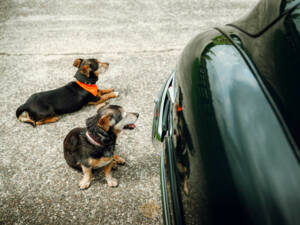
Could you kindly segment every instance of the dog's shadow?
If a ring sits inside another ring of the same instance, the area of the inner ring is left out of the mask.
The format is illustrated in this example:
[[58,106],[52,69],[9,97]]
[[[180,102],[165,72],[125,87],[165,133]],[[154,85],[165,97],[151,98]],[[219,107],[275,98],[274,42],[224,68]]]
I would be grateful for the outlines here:
[[[104,174],[104,169],[103,167],[101,168],[94,168],[92,169],[93,177],[92,182],[95,183],[105,183],[106,185],[106,182]],[[119,171],[121,168],[119,169],[118,167],[123,167],[127,165],[119,165],[115,168],[112,169],[112,173],[113,177],[117,179],[118,180],[122,177],[121,174],[121,172]]]

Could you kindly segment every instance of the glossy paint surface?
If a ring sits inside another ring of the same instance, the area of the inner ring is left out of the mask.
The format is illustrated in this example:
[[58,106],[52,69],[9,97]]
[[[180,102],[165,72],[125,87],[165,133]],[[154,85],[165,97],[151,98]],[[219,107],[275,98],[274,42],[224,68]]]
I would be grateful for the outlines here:
[[[300,224],[300,198],[298,193],[300,189],[299,147],[300,139],[300,105],[298,105],[300,76],[299,38],[300,24],[298,5],[300,1],[275,1],[263,0],[245,20],[240,20],[232,26],[220,27],[220,31],[212,30],[198,35],[185,48],[176,67],[176,76],[172,85],[176,91],[172,92],[174,96],[170,97],[170,93],[163,97],[169,100],[168,110],[162,109],[167,115],[167,135],[163,141],[168,144],[164,146],[164,162],[162,166],[168,170],[165,177],[167,185],[166,191],[170,212],[170,224]],[[174,216],[174,212],[184,216],[179,219]],[[173,194],[178,195],[175,203]]]
[[[177,137],[174,143],[177,159],[187,170],[187,184],[188,194],[184,189],[184,178],[181,185],[183,202],[192,203],[184,205],[185,215],[187,224],[217,224],[221,223],[225,224],[229,223],[234,224],[248,224],[249,221],[240,202],[229,165],[217,119],[216,119],[208,70],[206,63],[212,59],[208,53],[214,45],[226,45],[230,44],[226,38],[220,36],[217,32],[212,31],[202,36],[196,37],[185,50],[179,63],[177,79],[178,87],[178,104],[182,105],[182,113],[177,114],[177,122],[174,118],[174,128],[178,130],[173,132]],[[205,41],[207,47],[199,52],[193,52],[199,44]]]
[[[183,107],[183,118],[177,115],[177,120],[183,119],[189,132],[183,129],[179,136],[184,137],[188,136],[192,138],[188,154],[183,161],[188,159],[189,175],[196,172],[190,169],[199,164],[195,160],[195,156],[200,150],[197,160],[202,159],[203,168],[196,171],[198,184],[204,183],[199,174],[203,173],[206,178],[210,207],[214,224],[218,224],[221,220],[236,224],[240,223],[271,224],[295,224],[295,221],[300,221],[295,205],[300,204],[300,199],[297,194],[300,187],[299,176],[299,165],[296,157],[275,114],[251,71],[235,47],[223,36],[218,36],[213,38],[202,52],[201,57],[190,60],[192,70],[188,74],[186,69],[180,71],[181,66],[185,67],[187,57],[184,57],[178,67],[177,77],[180,103]],[[189,56],[196,41],[186,51]],[[181,143],[179,148],[174,147],[176,151],[184,149]],[[180,154],[175,154],[180,162]],[[239,212],[239,216],[234,216],[235,212]],[[193,133],[193,135],[185,135],[188,133]]]
[[[289,4],[293,4],[297,6],[274,24],[267,30],[258,36],[254,38],[243,32],[237,29],[226,27],[220,28],[229,35],[233,33],[237,35],[241,40],[243,44],[242,48],[245,50],[255,65],[264,83],[280,111],[292,135],[294,140],[297,144],[299,146],[300,142],[300,105],[297,103],[300,97],[299,87],[300,79],[298,75],[300,72],[300,58],[299,54],[300,50],[300,38],[299,34],[300,22],[299,16],[300,14],[299,1],[289,1]],[[236,23],[235,26],[242,26],[242,24]],[[299,153],[299,147],[296,148]]]
[[221,133],[227,156],[235,183],[242,201],[245,205],[253,220],[259,224],[295,224],[295,220],[300,224],[300,217],[297,206],[300,206],[300,196],[297,194],[300,187],[300,183],[298,178],[300,175],[299,164],[272,109],[268,103],[255,78],[235,48],[227,45],[219,45],[210,49],[208,55],[211,60],[207,60],[207,69],[210,82],[213,103],[219,128]]
[[265,30],[270,26],[277,20],[286,14],[299,4],[300,0],[261,0],[251,12],[243,18],[240,19],[235,22],[231,23],[239,28],[253,36],[257,36],[257,35]]

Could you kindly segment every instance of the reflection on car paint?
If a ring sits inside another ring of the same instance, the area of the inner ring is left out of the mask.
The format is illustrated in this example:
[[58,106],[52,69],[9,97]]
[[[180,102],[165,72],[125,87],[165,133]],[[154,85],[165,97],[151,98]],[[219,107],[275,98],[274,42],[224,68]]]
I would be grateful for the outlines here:
[[[226,219],[231,220],[233,224],[241,222],[244,224],[250,223],[250,220],[244,220],[245,216],[237,195],[224,149],[223,143],[215,115],[207,65],[212,59],[215,53],[211,50],[215,46],[229,46],[230,42],[222,36],[216,36],[211,42],[200,57],[195,59],[192,66],[190,89],[181,89],[183,81],[178,78],[178,87],[179,93],[177,97],[177,101],[183,108],[182,113],[174,117],[174,127],[178,130],[173,132],[179,135],[175,139],[176,162],[181,163],[188,173],[184,174],[179,167],[178,172],[180,178],[182,192],[181,196],[184,210],[185,220],[187,224],[208,224],[212,222],[216,224]],[[198,187],[188,191],[188,195],[184,189],[187,187]],[[185,117],[189,117],[192,123],[186,124]],[[212,217],[214,221],[210,221]],[[228,209],[228,204],[231,205]]]
[[[300,183],[294,181],[295,173],[300,177],[299,165],[287,140],[285,134],[272,109],[260,88],[255,78],[241,57],[236,49],[231,46],[222,45],[220,46],[215,46],[207,53],[210,59],[206,61],[206,65],[211,89],[213,104],[229,164],[240,198],[251,213],[252,219],[262,224],[266,224],[271,217],[274,223],[289,224],[294,222],[288,218],[298,218],[300,221],[298,210],[290,206],[291,200],[289,196],[293,196],[294,202],[300,202],[300,197],[297,193],[300,188]],[[284,189],[277,183],[286,184],[290,188]],[[255,182],[251,177],[256,177]],[[285,159],[288,163],[284,163],[283,159]],[[286,219],[284,215],[290,215]],[[238,132],[245,130],[249,132]],[[277,214],[280,210],[281,214]]]

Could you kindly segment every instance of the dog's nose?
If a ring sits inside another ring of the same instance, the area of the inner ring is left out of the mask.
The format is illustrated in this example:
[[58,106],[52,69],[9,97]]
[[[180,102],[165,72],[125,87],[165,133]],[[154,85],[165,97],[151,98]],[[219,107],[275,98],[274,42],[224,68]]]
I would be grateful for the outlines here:
[[139,113],[134,113],[138,119],[139,116]]

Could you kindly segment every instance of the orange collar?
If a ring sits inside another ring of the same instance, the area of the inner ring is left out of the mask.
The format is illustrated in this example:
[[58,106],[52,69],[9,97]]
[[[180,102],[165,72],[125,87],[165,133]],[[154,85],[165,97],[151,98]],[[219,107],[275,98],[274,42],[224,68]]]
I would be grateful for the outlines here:
[[86,84],[81,82],[77,80],[76,83],[81,87],[92,94],[92,95],[97,96],[98,90],[98,88],[96,84]]

